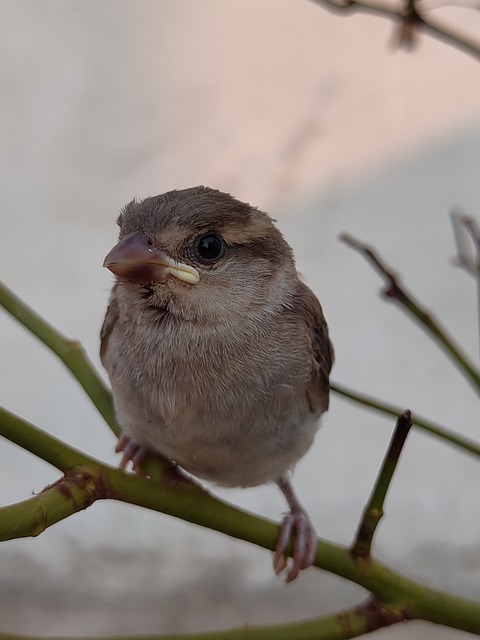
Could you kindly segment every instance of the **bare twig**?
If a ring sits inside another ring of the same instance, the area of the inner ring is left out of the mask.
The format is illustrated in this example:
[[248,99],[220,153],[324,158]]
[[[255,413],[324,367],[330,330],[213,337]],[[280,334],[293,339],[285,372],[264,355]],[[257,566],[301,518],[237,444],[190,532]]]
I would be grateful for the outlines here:
[[[480,60],[480,43],[470,39],[463,34],[422,13],[414,6],[414,12],[411,8],[412,3],[408,3],[406,10],[399,9],[387,3],[368,0],[311,0],[316,4],[320,5],[329,10],[339,13],[347,13],[360,12],[387,18],[399,23],[401,32],[398,40],[399,44],[410,45],[412,41],[412,29],[422,30],[433,37]],[[410,36],[406,38],[405,29],[410,30]]]
[[369,500],[363,512],[361,521],[351,551],[353,557],[365,560],[370,558],[373,537],[379,522],[383,515],[383,505],[404,444],[412,424],[410,411],[406,410],[398,417],[395,430]]
[[455,265],[463,268],[471,275],[476,277],[477,267],[471,245],[468,241],[469,232],[465,223],[468,218],[461,211],[452,211],[451,217],[455,241],[457,249],[457,255],[454,261]]
[[386,297],[397,301],[413,317],[442,348],[450,357],[454,363],[479,394],[480,392],[480,373],[477,369],[462,352],[460,348],[440,325],[436,319],[412,297],[400,283],[398,277],[383,263],[374,250],[346,233],[340,237],[347,245],[361,253],[373,266],[386,282],[386,286],[382,293]]

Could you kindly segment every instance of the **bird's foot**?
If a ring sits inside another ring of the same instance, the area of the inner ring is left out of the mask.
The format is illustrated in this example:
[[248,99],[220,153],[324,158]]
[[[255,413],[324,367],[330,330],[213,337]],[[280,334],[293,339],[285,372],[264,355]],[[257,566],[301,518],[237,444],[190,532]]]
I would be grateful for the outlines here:
[[146,447],[137,445],[128,435],[122,433],[116,445],[115,452],[123,454],[119,465],[120,469],[125,470],[130,462],[132,463],[132,469],[135,474],[140,475],[144,475],[141,470],[141,465],[148,451]]
[[130,436],[122,433],[116,445],[115,452],[123,454],[118,467],[125,471],[131,461],[132,465],[132,470],[136,475],[145,476],[146,472],[141,467],[147,455],[152,455],[161,460],[163,464],[161,472],[158,478],[162,484],[177,488],[194,488],[204,490],[202,486],[197,483],[181,469],[177,463],[159,454],[151,452],[147,447],[137,445]]
[[[306,569],[314,563],[317,546],[317,535],[309,516],[300,503],[287,476],[283,475],[276,483],[284,494],[290,507],[290,511],[281,522],[280,532],[273,558],[274,570],[277,575],[287,569],[286,582],[288,583],[294,580],[302,569]],[[286,549],[292,541],[291,561],[289,561]]]
[[[302,569],[306,569],[313,564],[315,557],[317,545],[317,537],[316,532],[307,513],[301,507],[286,515],[282,521],[273,561],[275,573],[280,575],[287,567],[286,582],[288,583],[294,580]],[[285,552],[289,544],[292,539],[293,547],[290,564]]]

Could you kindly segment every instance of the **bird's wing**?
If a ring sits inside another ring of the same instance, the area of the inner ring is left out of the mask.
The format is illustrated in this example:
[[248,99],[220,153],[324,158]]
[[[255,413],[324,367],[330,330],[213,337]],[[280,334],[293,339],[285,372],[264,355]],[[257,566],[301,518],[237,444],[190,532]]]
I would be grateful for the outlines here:
[[118,320],[119,316],[119,311],[118,304],[115,293],[116,285],[112,291],[105,317],[100,334],[100,357],[104,366],[106,366],[106,354],[107,352],[109,339]]
[[307,389],[307,395],[311,411],[316,413],[326,411],[329,404],[329,376],[334,360],[334,351],[328,335],[328,328],[319,302],[315,295],[303,282],[299,281],[299,292],[296,305],[308,327],[310,341],[309,345],[312,365],[311,376]]

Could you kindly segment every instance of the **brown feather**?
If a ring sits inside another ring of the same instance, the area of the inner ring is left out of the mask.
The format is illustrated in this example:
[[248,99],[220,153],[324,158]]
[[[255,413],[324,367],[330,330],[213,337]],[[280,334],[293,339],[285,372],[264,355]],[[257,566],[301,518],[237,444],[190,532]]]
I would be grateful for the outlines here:
[[312,291],[299,279],[298,291],[295,297],[295,307],[308,327],[310,338],[312,366],[311,378],[307,388],[307,395],[312,413],[327,411],[329,404],[329,376],[334,360],[334,354],[333,347],[329,338],[328,329],[320,303]]
[[118,284],[113,287],[113,288],[100,334],[100,356],[102,364],[106,367],[106,358],[110,336],[119,318],[119,308],[116,296],[116,291]]
[[[274,564],[277,574],[287,565],[285,553],[293,530],[293,562],[287,574],[288,582],[314,561],[317,544],[314,528],[291,488],[288,473],[312,445],[321,414],[329,407],[329,376],[334,356],[322,310],[316,296],[298,277],[291,248],[268,215],[219,191],[200,186],[129,203],[119,216],[120,239],[139,232],[145,243],[138,259],[123,253],[123,271],[106,260],[106,264],[117,276],[101,332],[101,358],[110,378],[118,421],[124,433],[119,449],[123,451],[122,468],[131,460],[137,464],[137,455],[148,449],[174,461],[191,474],[225,486],[253,486],[275,480],[289,502],[290,513],[285,517],[276,549]],[[145,263],[145,252],[163,256],[146,282],[130,276]],[[215,258],[202,255],[201,242],[213,234],[223,249]],[[199,278],[193,283],[178,275],[179,267],[192,269]]]

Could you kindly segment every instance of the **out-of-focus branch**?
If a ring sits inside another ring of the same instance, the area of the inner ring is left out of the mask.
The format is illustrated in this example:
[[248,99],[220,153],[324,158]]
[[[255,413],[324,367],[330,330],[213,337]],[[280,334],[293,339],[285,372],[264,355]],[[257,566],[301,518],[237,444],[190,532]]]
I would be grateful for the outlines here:
[[[477,286],[477,319],[479,331],[479,347],[480,345],[480,226],[474,218],[457,211],[451,214],[452,221],[458,254],[455,263],[459,266],[463,267],[466,271],[475,277]],[[470,249],[473,244],[473,255]]]
[[[415,413],[413,420],[413,426],[417,427],[446,441],[476,456],[480,456],[480,445],[474,442],[456,434],[446,428],[424,418]],[[401,407],[384,402],[373,397],[348,388],[335,383],[331,385],[331,391],[340,396],[363,406],[391,416],[398,416],[402,411]]]
[[379,522],[383,515],[383,505],[404,444],[412,424],[410,411],[406,410],[397,420],[396,427],[369,500],[363,512],[361,521],[351,551],[353,557],[365,560],[370,557],[372,541]]
[[[359,606],[317,619],[286,624],[255,627],[250,625],[235,629],[200,633],[180,633],[161,635],[111,636],[107,638],[100,636],[89,636],[87,640],[141,640],[187,640],[344,640],[362,635],[382,627],[388,626],[405,619],[403,613],[395,608],[381,603],[374,598],[369,598],[365,603]],[[44,637],[34,635],[4,634],[0,633],[0,640],[48,640]],[[63,640],[81,640],[77,638],[63,637]]]
[[356,12],[383,17],[395,21],[399,26],[398,45],[411,45],[416,30],[420,30],[445,43],[480,60],[480,43],[455,30],[439,21],[419,11],[414,2],[409,1],[404,9],[399,9],[390,3],[367,0],[311,0],[316,4],[336,13],[350,14]]
[[478,393],[480,393],[480,371],[473,365],[455,342],[440,325],[436,319],[401,285],[398,278],[383,262],[372,248],[347,234],[343,234],[341,238],[343,242],[363,255],[386,282],[386,286],[382,293],[385,297],[397,301],[426,331],[442,348]]
[[455,265],[462,267],[472,276],[477,277],[480,270],[480,229],[475,219],[459,211],[453,211],[451,214],[452,225],[457,249],[457,255],[454,261]]

